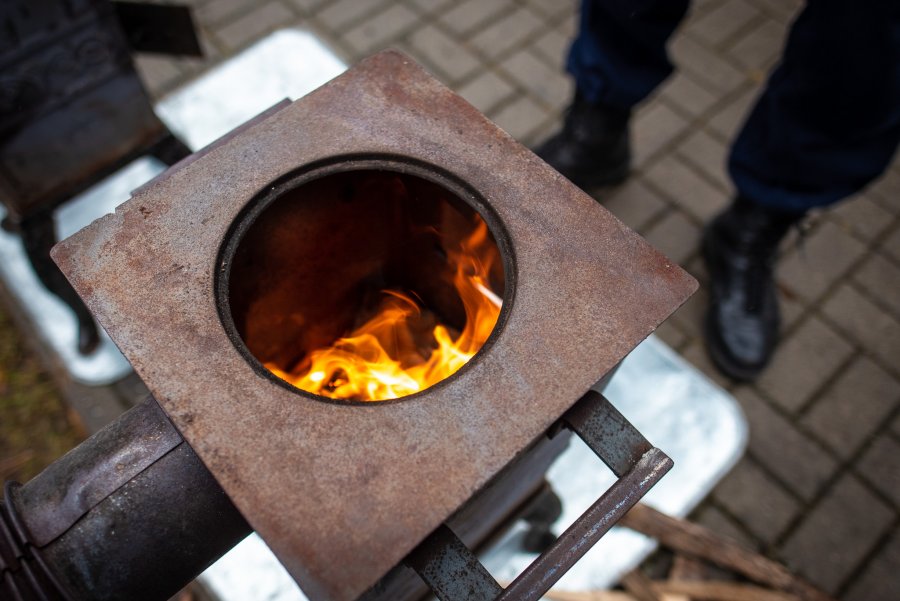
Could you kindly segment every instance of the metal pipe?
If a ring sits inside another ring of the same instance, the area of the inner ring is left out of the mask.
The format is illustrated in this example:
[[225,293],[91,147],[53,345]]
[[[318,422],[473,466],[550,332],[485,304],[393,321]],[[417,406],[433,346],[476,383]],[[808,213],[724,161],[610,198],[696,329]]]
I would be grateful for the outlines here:
[[151,397],[65,455],[25,485],[7,484],[4,502],[0,503],[0,599],[157,600],[169,598],[252,531],[250,527],[209,472]]

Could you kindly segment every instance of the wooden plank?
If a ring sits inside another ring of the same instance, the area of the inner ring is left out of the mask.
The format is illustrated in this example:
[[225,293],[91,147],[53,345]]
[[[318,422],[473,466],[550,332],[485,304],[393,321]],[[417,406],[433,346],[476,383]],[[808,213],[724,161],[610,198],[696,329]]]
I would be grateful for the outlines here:
[[654,583],[656,591],[663,594],[681,594],[694,601],[799,601],[800,598],[792,594],[763,588],[758,586],[718,581],[701,582],[697,581],[670,581]]
[[620,581],[621,586],[638,601],[661,601],[660,597],[654,589],[650,579],[637,569],[634,569],[627,573]]
[[[548,601],[637,601],[635,597],[626,592],[601,590],[591,591],[567,591],[552,589],[542,597]],[[660,597],[660,601],[691,601],[688,597],[678,594],[663,593]]]
[[645,505],[638,504],[618,524],[656,539],[664,546],[681,553],[697,557],[739,573],[754,581],[792,594],[802,601],[835,601],[808,583],[792,574],[783,566],[741,546],[735,542],[699,525],[670,517]]
[[668,580],[685,581],[704,581],[711,580],[713,572],[708,563],[702,561],[695,558],[680,554],[676,554],[673,559],[673,563],[668,575]]

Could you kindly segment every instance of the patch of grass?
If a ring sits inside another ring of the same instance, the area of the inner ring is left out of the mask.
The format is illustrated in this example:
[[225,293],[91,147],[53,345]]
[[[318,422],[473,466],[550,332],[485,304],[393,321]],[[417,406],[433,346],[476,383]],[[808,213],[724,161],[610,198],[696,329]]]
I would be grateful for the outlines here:
[[43,369],[39,361],[26,347],[21,333],[17,331],[4,309],[0,305],[0,480],[16,480],[24,483],[85,438],[85,432],[72,412],[67,407],[51,378]]

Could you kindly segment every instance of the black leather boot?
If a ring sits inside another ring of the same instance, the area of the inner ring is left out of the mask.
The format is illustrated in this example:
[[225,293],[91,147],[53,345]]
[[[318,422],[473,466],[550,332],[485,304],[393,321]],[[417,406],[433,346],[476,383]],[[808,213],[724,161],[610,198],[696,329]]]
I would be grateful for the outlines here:
[[765,207],[739,197],[728,209],[717,217],[704,230],[702,250],[710,276],[710,302],[705,324],[705,334],[708,351],[715,365],[729,377],[743,381],[753,380],[768,363],[776,346],[780,317],[773,274],[773,266],[779,243],[789,229],[803,217],[803,213],[784,212]]
[[535,149],[535,153],[575,184],[583,189],[620,183],[627,177],[630,163],[630,148],[628,127],[630,110],[613,107],[603,104],[591,104],[586,101],[577,93],[567,112],[562,130]]

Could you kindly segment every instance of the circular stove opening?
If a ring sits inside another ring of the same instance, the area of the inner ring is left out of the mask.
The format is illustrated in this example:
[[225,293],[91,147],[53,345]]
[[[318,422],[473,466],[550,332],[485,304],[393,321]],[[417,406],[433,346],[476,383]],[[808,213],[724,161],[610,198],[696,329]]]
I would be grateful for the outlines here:
[[487,221],[495,222],[472,191],[430,168],[381,162],[334,165],[309,172],[275,186],[251,205],[237,221],[224,247],[219,285],[223,320],[248,360],[281,382],[320,397],[357,402],[384,401],[409,396],[432,386],[456,373],[485,345],[501,317],[506,292],[508,252],[502,251]]

